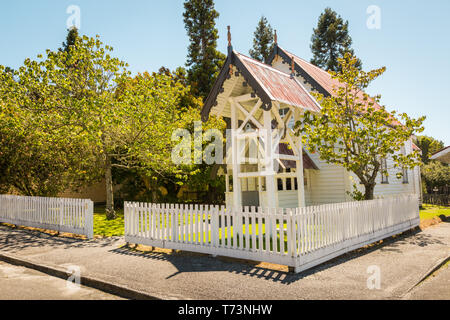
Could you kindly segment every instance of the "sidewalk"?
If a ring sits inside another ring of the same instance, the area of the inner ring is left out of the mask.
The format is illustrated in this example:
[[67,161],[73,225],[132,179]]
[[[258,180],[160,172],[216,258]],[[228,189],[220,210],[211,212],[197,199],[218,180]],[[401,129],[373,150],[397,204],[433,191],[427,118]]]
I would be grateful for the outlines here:
[[[419,232],[408,233],[370,249],[353,252],[299,274],[292,274],[258,267],[248,264],[200,255],[181,253],[168,254],[156,253],[141,254],[121,247],[124,243],[123,238],[98,239],[87,241],[51,236],[37,232],[13,229],[0,225],[0,253],[58,268],[64,268],[68,265],[80,266],[82,275],[98,279],[146,293],[156,298],[169,299],[353,299],[400,299],[439,261],[450,255],[450,223],[442,223]],[[379,266],[381,273],[381,290],[368,290],[367,285],[368,274],[367,268],[374,265]],[[439,293],[441,298],[447,294]]]

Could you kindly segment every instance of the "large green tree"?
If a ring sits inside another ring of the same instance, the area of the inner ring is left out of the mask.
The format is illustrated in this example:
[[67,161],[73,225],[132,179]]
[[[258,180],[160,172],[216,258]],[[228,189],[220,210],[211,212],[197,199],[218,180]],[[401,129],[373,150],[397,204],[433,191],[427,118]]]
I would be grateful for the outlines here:
[[[338,60],[338,59],[343,57],[346,52],[354,54],[354,50],[351,48],[352,40],[349,34],[348,25],[348,21],[344,21],[337,13],[330,8],[326,8],[324,12],[320,16],[318,22],[317,27],[313,29],[313,34],[311,38],[311,48],[313,55],[311,63],[327,71],[339,71],[340,66]],[[356,67],[361,68],[362,64],[358,58],[356,65]]]
[[74,26],[71,27],[71,28],[67,30],[68,32],[66,37],[66,41],[62,43],[62,48],[59,49],[62,50],[66,52],[68,52],[71,46],[74,46],[77,40],[80,36],[79,35],[78,29]]
[[443,142],[428,136],[422,135],[424,136],[418,136],[415,141],[416,145],[421,149],[422,155],[422,162],[425,164],[429,163],[430,159],[429,159],[432,154],[444,148],[444,144]]
[[435,161],[431,160],[421,168],[422,177],[426,184],[427,192],[432,194],[434,188],[445,188],[450,186],[450,166],[439,161]]
[[207,96],[224,62],[226,57],[216,49],[218,36],[218,31],[215,25],[215,21],[220,14],[214,9],[214,0],[187,0],[184,4],[185,10],[183,14],[185,26],[190,41],[188,49],[188,53],[186,65],[188,68],[188,80],[195,94],[203,98]]
[[357,59],[347,52],[343,58],[339,60],[341,72],[331,72],[332,76],[340,82],[340,86],[334,88],[333,94],[326,97],[319,93],[313,93],[321,107],[321,111],[317,113],[306,112],[303,119],[296,124],[298,134],[303,134],[303,141],[311,152],[318,151],[321,159],[340,166],[355,174],[364,186],[365,190],[363,198],[367,200],[373,199],[377,175],[381,173],[388,175],[388,171],[382,166],[383,159],[391,157],[400,174],[403,168],[412,168],[420,164],[420,154],[416,151],[406,155],[401,152],[402,146],[417,132],[423,131],[422,123],[426,117],[421,117],[416,120],[411,118],[405,113],[397,115],[395,111],[389,112],[382,106],[375,105],[380,99],[379,95],[374,98],[369,97],[364,91],[372,81],[384,73],[385,67],[367,72],[361,71],[357,66]]
[[[45,56],[40,56],[38,62],[27,59],[17,76],[20,80],[17,84],[15,90],[8,90],[8,105],[13,107],[15,101],[34,117],[38,116],[38,121],[44,132],[59,132],[60,146],[64,146],[68,152],[75,146],[81,146],[81,152],[75,149],[72,155],[84,160],[83,175],[87,177],[104,177],[107,197],[106,213],[109,219],[115,218],[112,168],[137,169],[147,173],[151,176],[177,172],[177,167],[171,163],[171,152],[174,145],[171,140],[172,132],[178,128],[182,128],[195,117],[199,117],[197,105],[193,108],[187,105],[180,109],[180,102],[189,90],[183,83],[163,74],[140,74],[132,79],[129,74],[126,63],[111,56],[112,48],[102,43],[98,37],[90,38],[83,36],[76,39],[74,44],[69,46],[67,50],[47,51]],[[44,136],[43,140],[51,142],[53,138]]]
[[83,154],[81,145],[77,143],[77,132],[63,125],[55,125],[60,119],[53,114],[47,113],[46,102],[49,96],[49,87],[40,77],[32,75],[37,63],[27,59],[24,65],[13,73],[5,71],[4,67],[0,66],[0,186],[5,191],[12,191],[31,196],[55,196],[60,192],[70,186],[77,187],[82,180],[75,177],[82,177],[83,164],[90,161],[87,156]]
[[258,23],[256,30],[254,33],[253,48],[248,51],[251,57],[262,62],[266,62],[268,59],[273,49],[274,45],[274,35],[273,30],[266,17],[262,16]]

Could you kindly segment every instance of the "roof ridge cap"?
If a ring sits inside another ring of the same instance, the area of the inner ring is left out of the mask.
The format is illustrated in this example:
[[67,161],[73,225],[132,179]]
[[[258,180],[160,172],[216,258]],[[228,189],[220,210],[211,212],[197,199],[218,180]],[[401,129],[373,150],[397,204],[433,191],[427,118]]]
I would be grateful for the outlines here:
[[309,62],[305,59],[304,59],[293,53],[279,46],[279,48],[288,53],[298,59],[301,60],[311,66],[325,73],[330,75],[331,76],[328,71],[324,70],[321,68],[315,65],[310,62]]

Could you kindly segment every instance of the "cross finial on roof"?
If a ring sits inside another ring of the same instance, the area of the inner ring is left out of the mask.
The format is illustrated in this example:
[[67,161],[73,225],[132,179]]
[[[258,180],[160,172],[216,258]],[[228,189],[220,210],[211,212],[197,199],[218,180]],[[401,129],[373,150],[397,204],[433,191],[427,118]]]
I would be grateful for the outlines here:
[[291,77],[293,78],[295,75],[295,67],[294,56],[292,56],[291,59]]
[[228,42],[228,53],[229,55],[232,51],[231,36],[230,26],[227,26],[227,30],[228,30],[227,34]]
[[274,30],[274,43],[277,45],[278,40],[277,42],[278,39],[277,36],[277,30]]

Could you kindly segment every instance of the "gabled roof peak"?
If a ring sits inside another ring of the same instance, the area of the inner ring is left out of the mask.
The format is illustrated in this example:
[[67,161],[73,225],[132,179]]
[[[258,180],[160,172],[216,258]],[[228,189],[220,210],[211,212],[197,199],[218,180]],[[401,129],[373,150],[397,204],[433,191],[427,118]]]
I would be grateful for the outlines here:
[[232,75],[228,72],[233,65],[262,101],[261,109],[268,110],[272,109],[272,102],[277,101],[281,103],[314,111],[319,111],[320,108],[315,100],[303,86],[296,79],[285,73],[276,69],[269,65],[232,50],[229,54],[225,63],[212,89],[205,102],[202,112],[202,119],[206,120],[211,110],[217,103],[217,96],[221,93],[224,82]]

